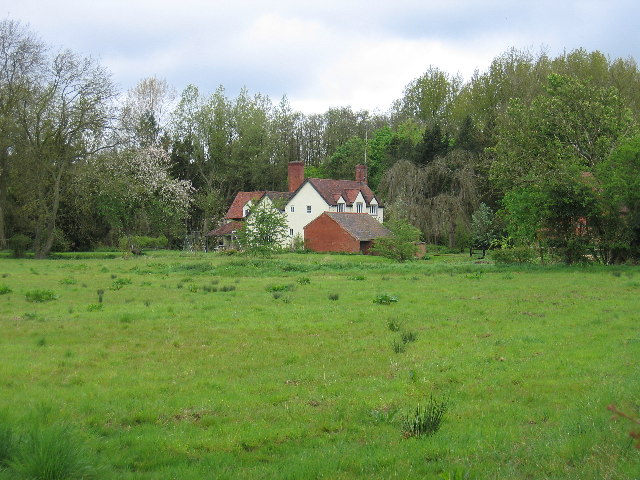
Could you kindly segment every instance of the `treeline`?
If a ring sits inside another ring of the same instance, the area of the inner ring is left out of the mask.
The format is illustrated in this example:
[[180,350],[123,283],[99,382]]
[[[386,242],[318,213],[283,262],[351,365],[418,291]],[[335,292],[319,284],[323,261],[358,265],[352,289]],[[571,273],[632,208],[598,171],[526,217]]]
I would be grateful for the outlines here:
[[220,87],[209,96],[191,85],[178,95],[165,81],[148,77],[124,95],[117,92],[110,76],[98,63],[69,51],[53,52],[20,22],[5,20],[0,25],[0,248],[16,235],[27,236],[39,258],[56,249],[88,249],[103,245],[116,245],[124,235],[165,236],[172,246],[181,246],[187,232],[207,232],[220,220],[237,190],[286,190],[287,162],[303,160],[309,177],[352,178],[355,165],[367,160],[371,185],[380,193],[391,217],[406,219],[421,229],[427,241],[462,247],[474,241],[474,213],[483,212],[483,232],[491,231],[507,245],[535,246],[542,255],[552,253],[570,261],[589,255],[608,261],[637,257],[640,241],[640,209],[638,177],[640,142],[636,139],[640,108],[640,74],[634,59],[611,59],[601,53],[576,50],[551,59],[544,53],[509,50],[467,81],[432,67],[408,85],[385,114],[334,107],[323,114],[305,115],[292,109],[285,97],[276,103],[266,96],[243,90],[233,99]]

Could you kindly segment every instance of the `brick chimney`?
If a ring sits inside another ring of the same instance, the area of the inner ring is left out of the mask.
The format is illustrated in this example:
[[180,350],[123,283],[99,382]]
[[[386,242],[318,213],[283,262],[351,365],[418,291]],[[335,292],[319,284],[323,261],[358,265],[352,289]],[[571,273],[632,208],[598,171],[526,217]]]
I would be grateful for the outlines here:
[[301,186],[304,181],[304,162],[297,161],[295,162],[289,162],[288,167],[288,182],[289,192],[294,192]]
[[368,179],[367,177],[368,173],[367,170],[367,166],[362,164],[360,164],[355,166],[355,181],[360,182],[366,184],[368,183]]

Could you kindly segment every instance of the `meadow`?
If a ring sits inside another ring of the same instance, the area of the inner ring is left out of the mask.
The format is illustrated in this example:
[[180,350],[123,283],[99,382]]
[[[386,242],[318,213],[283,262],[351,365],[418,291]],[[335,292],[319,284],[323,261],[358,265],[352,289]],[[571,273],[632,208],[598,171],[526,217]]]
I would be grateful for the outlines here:
[[[354,479],[629,479],[640,478],[640,454],[629,435],[631,422],[613,419],[606,406],[613,403],[630,414],[640,413],[640,270],[629,266],[499,266],[462,255],[441,255],[401,265],[382,258],[355,255],[285,254],[269,259],[171,252],[148,252],[145,256],[128,258],[106,253],[63,255],[51,260],[0,258],[0,478],[14,478],[36,454],[23,448],[50,433],[55,444],[81,459],[77,477],[116,479]],[[431,435],[410,435],[404,422],[432,398],[447,405],[441,427]]]

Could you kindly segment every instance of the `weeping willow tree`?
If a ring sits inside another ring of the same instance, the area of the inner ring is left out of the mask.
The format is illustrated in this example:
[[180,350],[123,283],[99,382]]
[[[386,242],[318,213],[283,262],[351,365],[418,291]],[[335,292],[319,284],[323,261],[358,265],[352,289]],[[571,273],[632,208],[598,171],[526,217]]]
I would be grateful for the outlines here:
[[418,166],[406,160],[399,161],[384,175],[380,188],[387,201],[387,210],[393,218],[406,220],[419,228],[424,233],[426,241],[436,243],[446,239],[450,248],[455,248],[456,233],[460,227],[469,230],[472,215],[478,204],[479,198],[476,176],[474,172],[474,155],[462,150],[453,150],[443,157],[437,158],[426,166]]

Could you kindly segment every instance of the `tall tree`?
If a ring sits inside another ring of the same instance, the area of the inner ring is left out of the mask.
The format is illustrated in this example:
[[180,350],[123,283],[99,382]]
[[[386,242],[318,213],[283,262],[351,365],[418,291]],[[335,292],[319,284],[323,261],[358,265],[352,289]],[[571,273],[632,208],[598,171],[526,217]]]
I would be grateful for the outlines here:
[[17,110],[21,102],[25,100],[40,76],[45,67],[45,57],[46,49],[44,43],[19,22],[10,20],[1,20],[0,25],[0,248],[6,248],[6,219],[9,206],[9,196],[10,176],[15,165],[15,151],[21,133],[17,120]]
[[63,51],[52,58],[43,78],[21,102],[17,113],[20,127],[21,141],[16,150],[21,166],[20,180],[22,184],[21,194],[22,212],[31,221],[35,237],[34,246],[36,257],[42,258],[48,255],[53,244],[59,210],[62,184],[76,164],[102,148],[106,128],[113,118],[112,105],[116,93],[109,74],[92,59],[81,57],[69,51]]

